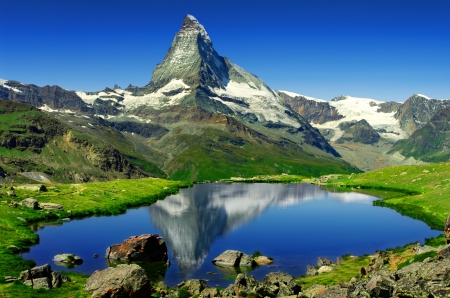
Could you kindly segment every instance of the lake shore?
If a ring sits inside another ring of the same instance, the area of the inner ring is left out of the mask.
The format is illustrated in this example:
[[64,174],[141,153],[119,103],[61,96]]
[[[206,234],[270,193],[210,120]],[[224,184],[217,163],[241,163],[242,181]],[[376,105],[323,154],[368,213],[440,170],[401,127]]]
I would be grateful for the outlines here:
[[[3,201],[0,205],[0,226],[3,232],[0,241],[0,255],[3,261],[0,265],[0,271],[5,275],[12,275],[17,276],[22,271],[35,264],[31,261],[26,261],[16,253],[26,249],[38,241],[37,236],[29,227],[28,223],[54,219],[61,220],[66,217],[78,217],[96,215],[108,215],[122,213],[129,207],[150,204],[170,194],[177,192],[179,188],[193,186],[189,183],[150,178],[137,180],[122,180],[99,183],[93,183],[73,185],[48,185],[48,192],[38,192],[26,190],[14,190],[16,196],[2,196]],[[340,175],[319,184],[325,184],[329,187],[366,192],[379,196],[393,190],[402,195],[387,196],[382,202],[386,202],[385,206],[398,210],[402,207],[414,217],[422,220],[431,226],[442,228],[447,214],[446,210],[450,210],[449,204],[433,203],[433,197],[447,195],[446,177],[450,177],[447,164],[389,168],[370,173],[351,175]],[[41,292],[48,297],[86,297],[87,293],[83,291],[83,286],[89,276],[75,273],[68,273],[74,282],[65,284],[59,289],[48,292]],[[23,207],[10,207],[12,201],[18,202],[32,196],[40,202],[60,203],[65,208],[61,211],[39,211]],[[14,297],[26,297],[40,293],[18,283],[6,284],[3,280],[0,284],[0,291]],[[281,175],[280,182],[273,178],[257,178],[262,181],[229,181],[233,182],[278,182],[285,183],[314,181],[300,177],[291,177],[287,175]],[[394,181],[391,177],[399,177]],[[332,283],[339,281],[332,279]],[[425,208],[428,203],[430,208]]]

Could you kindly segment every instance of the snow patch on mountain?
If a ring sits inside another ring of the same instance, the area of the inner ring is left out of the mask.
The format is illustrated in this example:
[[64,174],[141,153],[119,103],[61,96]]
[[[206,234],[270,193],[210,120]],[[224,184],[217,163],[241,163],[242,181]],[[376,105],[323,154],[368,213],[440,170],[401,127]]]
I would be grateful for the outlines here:
[[320,99],[304,95],[292,92],[281,90],[278,91],[281,92],[282,92],[288,95],[288,96],[295,97],[303,97],[309,100],[320,102],[327,102],[327,100]]
[[247,107],[231,102],[222,100],[216,97],[215,99],[220,101],[228,106],[233,110],[237,111],[244,114],[250,112],[255,114],[260,122],[268,121],[277,122],[281,122],[294,127],[298,127],[299,123],[288,116],[285,112],[286,108],[282,106],[278,97],[273,94],[275,93],[263,84],[259,86],[253,82],[245,83],[241,83],[230,80],[225,87],[225,90],[220,88],[211,88],[213,92],[220,96],[238,100],[249,105]]
[[[395,112],[387,113],[377,112],[379,105],[384,102],[373,99],[347,96],[343,99],[338,101],[328,101],[329,105],[336,108],[339,114],[343,115],[344,118],[335,121],[331,121],[321,124],[311,124],[320,129],[334,129],[335,134],[331,141],[334,141],[343,135],[338,127],[340,123],[354,120],[358,121],[364,119],[376,130],[384,129],[388,133],[380,133],[381,136],[387,139],[394,141],[405,138],[409,135],[400,127],[399,121],[394,116]],[[287,92],[283,91],[290,96]]]

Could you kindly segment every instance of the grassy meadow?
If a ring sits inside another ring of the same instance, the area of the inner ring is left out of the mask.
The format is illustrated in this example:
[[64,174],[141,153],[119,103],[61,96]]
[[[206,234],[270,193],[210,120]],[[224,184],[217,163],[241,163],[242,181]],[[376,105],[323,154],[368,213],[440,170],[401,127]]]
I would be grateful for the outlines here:
[[[374,202],[375,205],[389,207],[403,214],[423,221],[433,228],[443,230],[446,219],[450,212],[450,163],[443,163],[385,168],[380,170],[366,173],[350,175],[341,175],[334,179],[328,180],[326,184],[330,187],[366,192],[374,194],[381,197],[385,194],[389,196],[381,200]],[[396,195],[391,195],[393,191]]]

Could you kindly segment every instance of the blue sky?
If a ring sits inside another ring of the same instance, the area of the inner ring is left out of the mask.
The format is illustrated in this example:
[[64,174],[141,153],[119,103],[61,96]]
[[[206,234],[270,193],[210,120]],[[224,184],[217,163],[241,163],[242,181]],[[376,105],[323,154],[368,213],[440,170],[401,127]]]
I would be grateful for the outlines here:
[[129,84],[143,86],[150,81],[153,69],[164,57],[186,14],[192,14],[204,25],[218,53],[263,79],[273,89],[286,90],[324,99],[328,99],[344,94],[381,100],[403,101],[416,92],[440,99],[450,98],[450,1],[446,0],[293,0],[261,1],[229,0],[156,1],[152,0],[106,1],[2,0],[0,12],[0,78],[35,84],[39,86],[56,84],[69,90],[98,91],[116,84],[124,88]]

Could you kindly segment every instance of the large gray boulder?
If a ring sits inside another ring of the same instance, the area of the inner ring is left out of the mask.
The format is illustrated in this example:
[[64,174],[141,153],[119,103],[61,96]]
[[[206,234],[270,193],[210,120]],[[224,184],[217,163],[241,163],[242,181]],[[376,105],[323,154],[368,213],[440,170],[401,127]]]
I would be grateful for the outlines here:
[[248,255],[247,255],[242,252],[234,250],[227,250],[213,260],[212,263],[217,266],[221,266],[242,267],[252,267],[257,265],[255,261]]
[[151,293],[151,286],[148,278],[144,270],[139,266],[135,264],[128,265],[126,264],[120,264],[116,268],[110,267],[101,271],[96,271],[90,276],[85,285],[84,290],[90,292],[92,298],[109,298],[142,297],[150,297]]
[[19,279],[25,284],[23,285],[31,286],[35,289],[43,288],[44,289],[50,289],[60,287],[63,282],[71,281],[69,277],[61,273],[56,271],[52,271],[51,267],[48,263],[44,265],[35,267],[31,269],[27,270],[21,272]]

